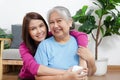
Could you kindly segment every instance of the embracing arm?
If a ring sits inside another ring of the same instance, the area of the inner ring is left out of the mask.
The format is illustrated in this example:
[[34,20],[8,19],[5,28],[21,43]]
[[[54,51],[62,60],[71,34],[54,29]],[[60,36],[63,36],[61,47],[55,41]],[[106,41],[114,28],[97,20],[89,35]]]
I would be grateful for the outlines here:
[[96,70],[95,61],[95,60],[91,52],[88,48],[82,47],[80,47],[78,51],[78,55],[82,57],[83,59],[87,61],[88,71],[88,75],[90,76],[94,74]]
[[[48,76],[35,76],[35,80],[86,80],[85,77],[87,74],[83,75],[80,75],[81,71],[82,70],[78,70],[77,72],[68,71],[65,73],[60,75]],[[86,73],[86,70],[83,71]]]
[[[24,43],[21,43],[19,49],[21,57],[24,63],[23,65],[26,66],[27,69],[34,75],[51,75],[62,74],[66,71],[64,70],[60,70],[47,67],[43,65],[39,65],[35,60],[33,56],[31,55],[29,50]],[[54,73],[53,74],[53,72],[54,72]]]
[[63,80],[63,79],[62,75],[56,75],[52,76],[35,76],[35,80]]
[[87,63],[89,68],[89,72],[88,75],[90,76],[94,75],[94,74],[96,71],[96,67],[94,58],[92,56],[87,59]]
[[37,75],[50,75],[48,76],[53,75],[63,74],[67,71],[66,70],[62,70],[51,68],[48,67],[43,65],[39,65],[41,66],[39,67]]
[[[79,46],[78,51],[78,55],[81,57],[79,61],[80,61],[80,66],[87,67],[88,67],[88,75],[93,75],[95,73],[96,69],[95,62],[94,58],[91,53],[87,48],[88,42],[88,38],[86,33],[80,32],[73,30],[69,32],[71,33],[70,34],[75,37]],[[79,50],[80,49],[80,51],[83,50],[81,51],[83,52],[79,52]],[[84,46],[84,50],[83,48]],[[86,56],[87,56],[87,57],[86,58]]]
[[24,66],[34,75],[38,74],[37,73],[38,67],[39,69],[39,64],[36,63],[33,56],[31,54],[29,50],[26,46],[25,43],[21,43],[19,49],[21,57],[23,61],[23,66]]
[[[79,32],[75,30],[71,30],[70,33],[70,34],[76,38],[78,45],[79,46],[87,47],[88,43],[88,38],[87,34],[83,32]],[[87,64],[86,60],[85,60],[82,58],[80,58],[79,61],[79,65],[83,67],[87,68]]]

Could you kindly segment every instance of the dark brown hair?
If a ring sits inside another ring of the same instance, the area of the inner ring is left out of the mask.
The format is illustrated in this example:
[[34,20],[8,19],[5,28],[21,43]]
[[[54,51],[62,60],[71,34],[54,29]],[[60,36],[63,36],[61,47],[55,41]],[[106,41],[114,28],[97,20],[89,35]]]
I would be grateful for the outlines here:
[[[33,56],[34,56],[38,45],[35,44],[35,42],[31,37],[29,33],[29,24],[32,19],[42,20],[44,23],[46,27],[47,33],[48,35],[48,26],[46,22],[43,17],[39,14],[35,12],[30,12],[26,14],[23,20],[22,29],[22,37],[23,41],[26,45],[27,47],[30,51],[32,55]],[[46,37],[47,39],[47,36]]]

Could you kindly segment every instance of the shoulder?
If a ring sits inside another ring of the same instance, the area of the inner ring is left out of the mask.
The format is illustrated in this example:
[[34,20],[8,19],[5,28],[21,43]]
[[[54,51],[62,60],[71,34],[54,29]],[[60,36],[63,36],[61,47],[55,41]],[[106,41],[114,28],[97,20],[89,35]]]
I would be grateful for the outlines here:
[[88,37],[86,33],[82,32],[80,32],[78,33],[82,36]]
[[78,45],[82,46],[87,47],[88,43],[88,35],[87,34],[83,32],[79,32],[75,30],[71,30],[73,31],[70,31],[70,35],[71,34],[75,35],[75,37],[78,43]]
[[75,37],[74,37],[70,35],[70,41],[76,41]]
[[28,50],[29,52],[29,50],[25,43],[23,42],[22,42],[19,47],[20,52],[21,51],[26,50],[24,51]]
[[23,41],[20,45],[19,50],[22,57],[23,55],[28,53],[31,54],[30,50],[28,48],[24,42]]
[[70,34],[75,36],[78,37],[82,37],[83,36],[84,37],[88,37],[86,33],[77,31],[78,30],[72,30],[71,29]]
[[19,48],[23,48],[22,47],[26,48],[26,44],[23,42],[21,43],[20,44]]
[[79,36],[82,38],[88,39],[88,35],[87,34],[83,32],[79,32]]

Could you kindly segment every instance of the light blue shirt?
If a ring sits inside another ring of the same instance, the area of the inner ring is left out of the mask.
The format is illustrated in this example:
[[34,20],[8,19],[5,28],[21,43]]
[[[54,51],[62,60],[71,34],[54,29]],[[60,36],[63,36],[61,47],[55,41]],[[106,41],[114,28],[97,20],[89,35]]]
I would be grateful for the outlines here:
[[78,65],[79,61],[79,56],[77,54],[77,50],[78,48],[77,43],[74,37],[70,36],[70,40],[65,43],[66,44],[61,44],[55,41],[54,38],[55,37],[51,37],[41,42],[39,45],[35,55],[35,59],[37,62],[37,63],[45,65],[49,67],[60,69],[67,69],[75,65]]

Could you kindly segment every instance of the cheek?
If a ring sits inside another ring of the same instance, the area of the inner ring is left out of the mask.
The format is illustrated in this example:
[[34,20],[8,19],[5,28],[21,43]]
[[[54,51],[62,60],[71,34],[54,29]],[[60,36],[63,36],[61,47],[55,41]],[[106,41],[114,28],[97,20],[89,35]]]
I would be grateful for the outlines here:
[[69,30],[70,29],[70,25],[66,24],[65,24],[61,27],[65,28],[62,30]]
[[44,26],[43,30],[47,35],[47,28],[45,27]]
[[47,35],[47,28],[45,27],[40,30],[45,34],[45,38]]
[[35,33],[35,31],[30,31],[29,33],[31,37],[34,37]]
[[50,31],[54,28],[51,26],[49,26]]

